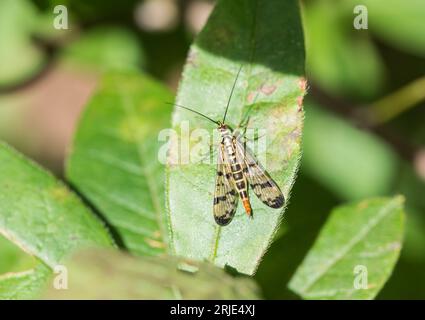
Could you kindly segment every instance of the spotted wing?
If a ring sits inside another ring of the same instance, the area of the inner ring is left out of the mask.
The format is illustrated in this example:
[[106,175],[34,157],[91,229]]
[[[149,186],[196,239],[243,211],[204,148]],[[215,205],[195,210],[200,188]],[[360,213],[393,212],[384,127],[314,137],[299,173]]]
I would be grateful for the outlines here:
[[272,208],[279,208],[283,207],[285,200],[283,194],[278,186],[275,182],[261,165],[252,153],[239,139],[235,139],[236,155],[238,162],[243,164],[243,171],[251,188],[256,195],[263,203]]
[[229,162],[225,161],[225,157],[223,147],[224,146],[220,145],[218,155],[217,173],[216,180],[216,184],[214,198],[214,204],[213,208],[215,221],[220,225],[224,226],[230,223],[233,218],[236,211],[238,198],[237,193],[234,186],[233,179]]

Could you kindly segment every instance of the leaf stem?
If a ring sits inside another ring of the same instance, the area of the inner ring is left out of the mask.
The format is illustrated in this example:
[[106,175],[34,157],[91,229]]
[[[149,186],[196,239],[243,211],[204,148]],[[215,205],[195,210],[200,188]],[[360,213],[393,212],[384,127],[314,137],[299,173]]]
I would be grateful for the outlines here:
[[370,105],[369,110],[372,115],[372,118],[375,124],[381,124],[389,121],[406,111],[416,106],[420,102],[425,99],[425,76],[411,82],[406,86],[376,102]]

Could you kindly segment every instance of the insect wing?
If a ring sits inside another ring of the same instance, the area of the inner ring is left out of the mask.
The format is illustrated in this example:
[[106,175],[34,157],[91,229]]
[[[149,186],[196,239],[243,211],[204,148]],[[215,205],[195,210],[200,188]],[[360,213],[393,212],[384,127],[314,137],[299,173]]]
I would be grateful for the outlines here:
[[234,187],[233,178],[231,173],[231,169],[229,163],[224,160],[225,158],[223,147],[224,146],[220,145],[218,153],[218,161],[217,168],[216,185],[215,189],[213,210],[216,223],[222,226],[228,225],[233,218],[236,211],[238,198],[237,193]]
[[269,207],[275,208],[279,208],[283,207],[285,200],[283,194],[278,186],[261,165],[249,149],[243,145],[243,144],[238,137],[235,141],[236,155],[238,162],[244,164],[243,171],[253,191],[260,200]]

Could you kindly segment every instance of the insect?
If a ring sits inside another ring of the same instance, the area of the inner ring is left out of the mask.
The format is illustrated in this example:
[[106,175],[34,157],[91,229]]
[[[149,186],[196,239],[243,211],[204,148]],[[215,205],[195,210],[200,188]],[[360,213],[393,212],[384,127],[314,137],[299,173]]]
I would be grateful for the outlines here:
[[248,184],[255,194],[263,203],[272,208],[282,208],[285,202],[285,199],[280,189],[276,183],[261,165],[253,154],[245,145],[241,140],[241,136],[235,133],[229,126],[225,124],[226,116],[237,81],[242,68],[241,65],[233,84],[222,121],[217,121],[193,109],[180,105],[173,104],[176,106],[193,112],[215,123],[219,132],[221,137],[221,141],[218,148],[218,155],[216,179],[213,207],[213,211],[215,220],[218,225],[223,226],[228,225],[234,217],[238,203],[238,198],[240,198],[247,215],[251,218],[253,217],[251,205],[248,192]]

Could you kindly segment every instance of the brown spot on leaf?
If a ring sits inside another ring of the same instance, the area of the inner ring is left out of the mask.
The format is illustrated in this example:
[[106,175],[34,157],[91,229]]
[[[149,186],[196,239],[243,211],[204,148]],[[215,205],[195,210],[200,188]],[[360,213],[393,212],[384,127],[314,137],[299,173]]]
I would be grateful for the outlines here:
[[299,82],[299,86],[302,91],[305,92],[307,89],[307,84],[308,86],[307,80],[303,77],[301,78],[300,78]]
[[298,111],[301,111],[302,109],[303,100],[304,96],[299,96],[297,99]]
[[261,92],[267,95],[270,95],[276,90],[277,86],[275,85],[269,85],[263,84],[260,89]]
[[250,104],[253,103],[255,98],[257,94],[257,91],[253,91],[249,93],[247,97],[248,104],[249,102]]

